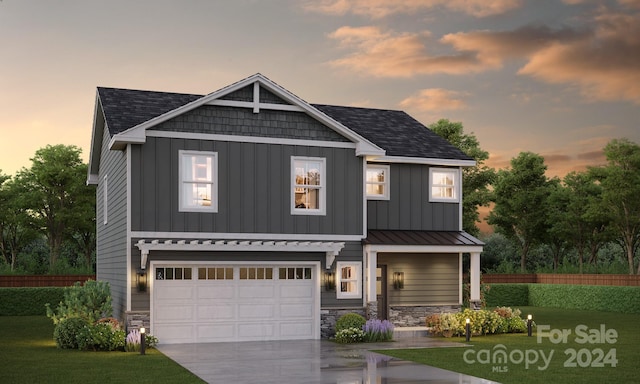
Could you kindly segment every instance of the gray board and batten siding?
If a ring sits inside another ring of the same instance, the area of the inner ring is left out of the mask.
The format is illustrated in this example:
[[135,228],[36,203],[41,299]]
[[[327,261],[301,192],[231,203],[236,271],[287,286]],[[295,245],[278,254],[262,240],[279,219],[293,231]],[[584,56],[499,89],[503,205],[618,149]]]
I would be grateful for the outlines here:
[[[300,252],[236,252],[202,251],[195,252],[183,251],[151,251],[149,255],[149,261],[170,261],[172,265],[181,266],[180,260],[187,260],[191,262],[218,262],[232,265],[238,260],[245,262],[255,262],[257,266],[262,263],[293,262],[320,262],[320,280],[326,269],[326,258],[325,253],[319,252],[304,253]],[[335,289],[327,290],[321,283],[321,308],[362,308],[362,299],[337,299]],[[362,246],[360,242],[345,242],[345,246],[334,261],[362,261]],[[132,292],[132,311],[146,311],[150,309],[150,291],[142,292],[135,289]],[[134,271],[140,264],[140,251],[132,245],[132,267]],[[139,240],[134,238],[133,244]],[[149,278],[154,278],[150,273]],[[360,287],[362,293],[364,287]]]
[[[96,253],[101,256],[97,258],[96,273],[97,280],[109,282],[112,298],[113,316],[120,319],[126,310],[126,303],[127,287],[130,279],[127,275],[127,183],[127,155],[125,151],[114,151],[107,149],[110,138],[109,131],[105,129],[103,133],[101,149],[100,172],[97,188],[96,222],[97,232]],[[107,215],[105,224],[105,214]]]
[[459,203],[429,202],[429,166],[420,164],[390,164],[390,200],[367,200],[367,227],[370,231],[374,229],[385,230],[413,230],[436,231],[458,231],[460,227]]

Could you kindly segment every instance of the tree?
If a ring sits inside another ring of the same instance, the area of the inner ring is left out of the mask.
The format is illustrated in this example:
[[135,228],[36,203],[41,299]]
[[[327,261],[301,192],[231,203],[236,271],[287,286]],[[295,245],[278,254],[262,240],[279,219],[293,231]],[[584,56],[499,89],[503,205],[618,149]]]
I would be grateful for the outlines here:
[[[616,232],[619,241],[625,251],[630,274],[635,274],[635,256],[640,240],[640,190],[640,146],[627,139],[614,139],[605,146],[604,151],[608,162],[606,166],[589,168],[591,173],[599,182],[602,187],[602,199],[603,209],[608,215],[612,229]],[[640,262],[636,273],[640,274]]]
[[25,211],[20,204],[20,196],[14,180],[7,176],[0,173],[0,252],[12,271],[15,270],[17,255],[27,243],[34,238],[34,233],[27,226],[28,221]]
[[463,215],[463,229],[467,232],[476,236],[480,233],[476,223],[480,222],[478,208],[481,206],[489,206],[491,199],[491,194],[489,187],[495,179],[496,174],[494,169],[487,167],[483,162],[489,158],[489,153],[481,149],[478,141],[474,134],[465,134],[462,123],[458,122],[451,122],[446,119],[441,119],[436,123],[429,126],[432,131],[445,139],[471,157],[475,159],[477,165],[473,167],[464,167],[462,171]]
[[[559,182],[555,182],[551,186],[549,198],[548,202],[549,208],[547,219],[548,231],[547,242],[551,249],[553,254],[553,271],[557,271],[561,253],[568,247],[574,235],[570,223],[567,219],[566,221],[572,197],[570,190]],[[580,253],[580,273],[582,273],[582,253]]]
[[16,182],[21,194],[21,203],[24,209],[28,212],[33,228],[43,233],[47,239],[50,253],[50,267],[54,266],[58,258],[63,240],[73,231],[74,226],[80,219],[81,213],[86,214],[86,210],[79,210],[79,197],[92,192],[90,187],[85,185],[86,175],[86,166],[83,166],[80,156],[81,151],[77,146],[49,145],[44,148],[39,149],[32,160],[31,168],[19,171],[16,177]]
[[549,181],[545,175],[546,167],[542,156],[529,152],[521,152],[519,156],[511,160],[511,168],[498,171],[497,180],[494,186],[495,206],[488,218],[488,223],[495,226],[497,231],[518,245],[521,253],[520,264],[522,273],[526,271],[526,262],[528,254],[532,246],[543,241],[546,235],[547,227],[548,197],[550,193]]

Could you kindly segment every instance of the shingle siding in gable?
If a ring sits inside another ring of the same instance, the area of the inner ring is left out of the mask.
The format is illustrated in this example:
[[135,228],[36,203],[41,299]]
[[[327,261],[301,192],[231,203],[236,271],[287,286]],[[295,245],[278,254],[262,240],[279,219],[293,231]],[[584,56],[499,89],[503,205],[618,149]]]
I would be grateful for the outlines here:
[[429,202],[429,166],[417,164],[392,164],[390,171],[390,200],[367,200],[367,229],[394,230],[419,230],[442,231],[459,231],[459,203]]
[[[109,282],[111,292],[114,317],[122,319],[126,310],[126,299],[128,279],[126,265],[127,245],[127,188],[126,184],[127,178],[126,152],[112,151],[107,148],[110,137],[106,129],[104,134],[99,173],[99,181],[97,189],[97,219],[96,223],[97,231],[97,279]],[[107,213],[108,217],[107,224],[104,224],[104,199],[105,187],[104,178],[105,174],[108,178],[107,199],[108,204]]]
[[276,95],[268,90],[262,87],[260,87],[260,102],[264,103],[279,104],[291,104]]
[[226,107],[203,106],[192,111],[185,113],[157,126],[153,130],[233,135],[295,139],[347,142],[347,139],[303,113],[299,112],[277,111],[263,109],[258,113],[254,113],[249,109],[244,108]]
[[222,100],[238,101],[253,102],[253,85],[250,85],[230,93],[219,98]]

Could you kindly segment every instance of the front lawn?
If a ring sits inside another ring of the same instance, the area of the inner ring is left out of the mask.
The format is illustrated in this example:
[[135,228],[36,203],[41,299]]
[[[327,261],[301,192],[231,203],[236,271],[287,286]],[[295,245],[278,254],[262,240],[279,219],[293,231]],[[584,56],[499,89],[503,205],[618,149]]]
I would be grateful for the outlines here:
[[74,350],[57,349],[53,337],[53,325],[51,320],[42,316],[0,316],[0,360],[2,364],[0,371],[0,383],[90,383],[94,382],[117,383],[202,383],[203,381],[153,348],[144,356],[137,353],[113,352],[85,352]]
[[[565,384],[576,383],[637,383],[640,358],[640,315],[550,308],[521,307],[523,315],[532,314],[538,327],[530,338],[525,334],[513,334],[471,337],[470,347],[456,348],[389,350],[377,352],[403,359],[505,383],[543,383],[556,382]],[[543,325],[548,326],[547,337],[538,337],[537,333]],[[462,337],[447,340],[462,342],[466,340]],[[506,356],[505,362],[498,360]]]

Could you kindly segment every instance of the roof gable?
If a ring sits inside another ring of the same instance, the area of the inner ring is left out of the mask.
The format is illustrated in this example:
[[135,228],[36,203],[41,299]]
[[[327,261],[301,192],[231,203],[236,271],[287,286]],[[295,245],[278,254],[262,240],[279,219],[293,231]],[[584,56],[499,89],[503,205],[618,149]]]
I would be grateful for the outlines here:
[[[144,143],[146,139],[146,130],[170,119],[204,105],[212,105],[251,108],[255,114],[262,109],[268,109],[303,112],[329,127],[356,144],[356,155],[384,155],[384,150],[380,148],[364,137],[358,134],[310,105],[295,95],[260,74],[256,74],[205,96],[189,101],[194,95],[189,95],[176,98],[175,103],[186,102],[186,103],[117,133],[112,138],[109,148],[116,149],[121,148],[130,143]],[[267,100],[262,100],[261,95],[265,96]]]

